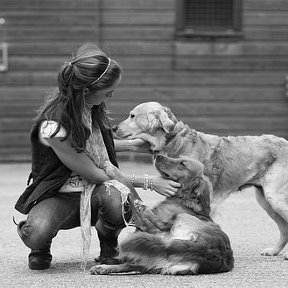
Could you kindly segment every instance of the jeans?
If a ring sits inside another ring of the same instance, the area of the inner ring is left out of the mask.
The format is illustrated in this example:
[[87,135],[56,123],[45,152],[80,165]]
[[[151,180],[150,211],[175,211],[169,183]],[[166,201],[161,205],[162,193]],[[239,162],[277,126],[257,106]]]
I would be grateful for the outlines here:
[[[80,192],[75,192],[71,193],[58,193],[52,197],[41,201],[32,208],[29,213],[26,221],[21,228],[19,234],[25,245],[33,250],[40,249],[49,249],[53,238],[56,236],[59,230],[65,230],[74,228],[80,226]],[[111,187],[108,191],[104,185],[100,185],[94,189],[91,198],[91,225],[96,227],[97,232],[101,234],[104,238],[116,238],[125,225],[122,214],[122,201],[120,192],[113,187]],[[126,202],[125,209],[125,219],[128,220],[131,215],[131,211]]]

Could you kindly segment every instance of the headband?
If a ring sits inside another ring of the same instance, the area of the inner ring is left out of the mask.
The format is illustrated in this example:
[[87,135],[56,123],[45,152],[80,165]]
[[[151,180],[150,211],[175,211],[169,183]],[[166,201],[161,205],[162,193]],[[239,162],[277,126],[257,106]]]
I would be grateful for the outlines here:
[[91,83],[90,84],[90,85],[94,85],[96,83],[105,75],[109,68],[111,63],[111,59],[108,57],[107,56],[108,60],[108,63],[106,68],[102,74],[95,80]]

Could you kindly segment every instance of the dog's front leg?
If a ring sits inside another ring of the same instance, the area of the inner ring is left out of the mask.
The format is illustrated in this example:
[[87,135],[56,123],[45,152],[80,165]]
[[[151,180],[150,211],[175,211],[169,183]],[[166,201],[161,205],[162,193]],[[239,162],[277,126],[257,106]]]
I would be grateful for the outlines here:
[[151,211],[142,201],[136,200],[131,203],[132,204],[131,207],[134,207],[133,215],[135,220],[135,225],[139,230],[147,232],[153,230],[151,229],[155,229],[155,226],[151,222],[148,217],[147,214],[149,210]]
[[166,231],[170,229],[172,227],[167,227],[167,223],[162,220],[157,214],[153,213],[153,211],[146,206],[145,206],[143,202],[138,201],[134,201],[134,206],[138,213],[137,212],[138,224],[136,221],[136,226],[141,230],[147,232]]
[[91,275],[106,275],[116,273],[125,273],[133,271],[135,271],[135,268],[133,268],[127,263],[121,263],[123,264],[113,265],[105,265],[107,264],[97,265],[93,266],[89,271]]

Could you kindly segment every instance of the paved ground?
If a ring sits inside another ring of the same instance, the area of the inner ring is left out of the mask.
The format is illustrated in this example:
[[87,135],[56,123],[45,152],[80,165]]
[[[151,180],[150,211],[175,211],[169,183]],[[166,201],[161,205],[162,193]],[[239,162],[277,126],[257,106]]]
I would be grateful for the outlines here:
[[[51,269],[44,271],[32,271],[27,268],[27,256],[29,251],[20,240],[16,232],[16,227],[11,220],[14,215],[18,222],[26,217],[14,210],[14,203],[25,187],[26,179],[30,169],[30,164],[15,164],[11,165],[0,165],[0,269],[0,287],[97,287],[106,288],[123,287],[127,288],[132,287],[236,287],[288,287],[288,261],[284,261],[281,256],[273,257],[266,257],[260,256],[260,251],[277,241],[278,233],[276,226],[254,200],[254,193],[252,189],[237,193],[229,198],[222,206],[217,215],[216,220],[230,237],[235,257],[235,267],[232,272],[221,274],[190,276],[133,275],[101,276],[94,276],[80,270],[81,250],[81,237],[79,228],[68,231],[60,231],[54,240],[52,248],[53,260]],[[121,164],[122,171],[139,173],[154,172],[150,164],[126,162]],[[151,205],[161,200],[161,197],[151,192],[145,192],[140,189],[139,191],[143,199]],[[93,257],[99,254],[99,246],[95,232],[92,237],[91,261],[89,263],[89,267],[93,265]]]

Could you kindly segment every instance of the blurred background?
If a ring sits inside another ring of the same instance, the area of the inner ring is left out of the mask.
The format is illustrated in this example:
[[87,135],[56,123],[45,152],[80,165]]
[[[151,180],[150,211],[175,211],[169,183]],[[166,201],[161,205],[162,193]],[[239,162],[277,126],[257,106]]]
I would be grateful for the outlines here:
[[[127,117],[129,110],[141,102],[156,101],[168,106],[177,117],[195,129],[206,133],[224,135],[259,135],[263,133],[288,137],[288,99],[287,95],[288,51],[288,0],[281,0],[109,0],[0,0],[0,163],[30,162],[29,132],[35,112],[49,91],[57,85],[57,73],[59,68],[83,42],[94,42],[124,67],[122,83],[109,105],[115,122],[122,120]],[[137,157],[125,155],[121,157]]]

